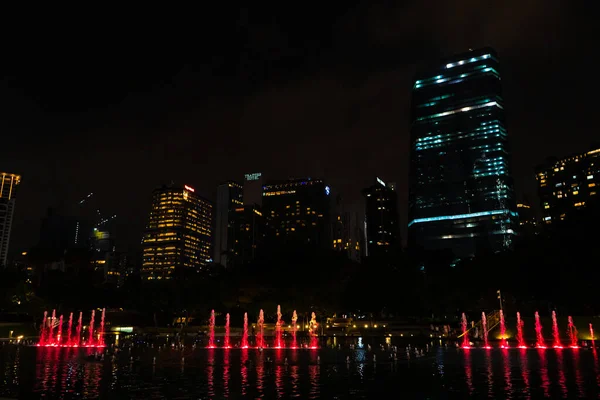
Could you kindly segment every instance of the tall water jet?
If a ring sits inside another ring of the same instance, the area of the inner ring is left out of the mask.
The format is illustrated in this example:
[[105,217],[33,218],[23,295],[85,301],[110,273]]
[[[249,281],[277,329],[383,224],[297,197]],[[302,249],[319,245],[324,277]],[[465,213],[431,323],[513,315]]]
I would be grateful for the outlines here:
[[292,325],[292,348],[297,348],[296,334],[297,330],[297,320],[298,318],[296,310],[294,310],[292,316],[292,321],[291,319]]
[[63,315],[60,315],[59,320],[58,327],[57,331],[56,344],[59,345],[62,343],[62,331],[63,319]]
[[256,335],[256,345],[259,349],[264,347],[264,314],[262,309],[260,309],[257,324],[258,331]]
[[72,344],[71,338],[72,328],[73,313],[71,312],[69,316],[67,330],[67,337],[66,344],[69,346],[73,345]]
[[310,343],[310,348],[315,349],[318,347],[318,324],[316,320],[316,314],[312,311],[311,318],[309,325]]
[[593,327],[592,323],[589,323],[589,328],[590,336],[592,344],[592,347],[595,348],[595,340]]
[[76,336],[74,345],[78,347],[81,343],[81,339],[82,323],[82,312],[80,312],[78,320],[78,323],[76,331]]
[[487,321],[486,317],[485,312],[482,312],[482,327],[484,343],[484,348],[488,349],[492,347],[489,346],[488,339]]
[[47,311],[44,311],[44,314],[40,330],[40,339],[38,345],[40,345],[41,346],[46,344],[46,335],[47,315],[48,314]]
[[571,348],[578,348],[578,332],[574,324],[573,320],[571,316],[569,316],[568,319],[568,335],[570,343]]
[[247,348],[249,347],[248,342],[248,317],[247,313],[244,313],[243,330],[242,334],[241,347],[243,348]]
[[276,333],[275,342],[275,347],[278,348],[283,348],[281,335],[282,334],[281,329],[282,322],[281,319],[282,316],[280,306],[279,304],[277,307],[277,319],[275,327],[275,335]]
[[49,344],[53,344],[53,332],[55,324],[56,316],[55,310],[53,310],[51,320],[49,326],[48,338],[48,342]]
[[542,330],[542,326],[540,320],[539,314],[536,310],[535,315],[535,320],[536,342],[536,347],[539,348],[546,348],[545,340],[544,339]]
[[105,314],[105,308],[102,309],[102,310],[100,327],[98,335],[98,344],[101,346],[105,345],[104,344],[104,334]]
[[94,330],[95,314],[95,310],[92,310],[89,328],[89,332],[87,345],[90,346],[94,345]]
[[230,317],[229,313],[226,314],[225,323],[225,330],[224,347],[226,348],[230,348]]
[[524,323],[521,319],[520,312],[517,312],[517,337],[518,347],[521,348],[527,348],[524,338],[523,333],[523,329]]
[[215,346],[214,338],[215,320],[215,314],[214,310],[215,309],[211,310],[211,314],[209,320],[209,337],[208,348],[214,348]]
[[552,311],[552,328],[554,343],[554,348],[563,348],[563,347],[560,340],[560,336],[557,319],[555,311]]
[[505,319],[504,315],[503,310],[499,310],[500,322],[500,335],[501,343],[500,347],[503,348],[508,348],[508,344],[506,336],[506,330]]
[[461,324],[463,341],[462,339],[462,347],[467,349],[470,348],[470,344],[468,334],[468,324],[467,319],[465,313],[462,313]]

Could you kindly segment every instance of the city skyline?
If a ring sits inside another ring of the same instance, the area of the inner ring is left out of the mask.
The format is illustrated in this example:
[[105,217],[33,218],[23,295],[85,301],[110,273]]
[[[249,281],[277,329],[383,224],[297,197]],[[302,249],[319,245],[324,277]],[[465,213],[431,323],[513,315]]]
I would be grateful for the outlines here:
[[[351,203],[360,208],[360,189],[368,185],[372,176],[383,176],[398,183],[402,237],[407,237],[408,116],[411,81],[416,68],[445,56],[490,44],[502,58],[508,130],[513,149],[517,198],[527,197],[537,207],[534,167],[548,156],[585,152],[591,139],[586,131],[592,108],[585,100],[592,88],[566,56],[577,53],[580,64],[592,56],[583,50],[592,40],[580,18],[586,17],[575,5],[559,7],[540,3],[521,7],[513,16],[512,6],[475,7],[466,21],[450,10],[431,40],[411,43],[396,37],[421,37],[425,33],[418,26],[437,20],[418,5],[386,9],[368,6],[344,10],[325,10],[314,25],[315,33],[303,32],[300,15],[287,22],[277,9],[278,22],[243,26],[262,38],[224,52],[217,44],[206,50],[207,58],[223,53],[236,61],[231,74],[214,64],[202,70],[203,60],[188,60],[182,46],[171,50],[160,64],[149,67],[144,57],[121,70],[112,64],[115,54],[93,68],[91,54],[84,54],[80,71],[62,70],[74,57],[66,49],[57,57],[58,65],[40,72],[32,68],[32,57],[12,57],[3,83],[4,131],[14,133],[7,138],[12,150],[3,160],[3,168],[24,176],[14,219],[12,242],[16,251],[36,243],[39,223],[47,208],[61,201],[69,202],[94,190],[103,206],[119,215],[117,236],[127,247],[139,242],[152,190],[165,180],[188,182],[209,199],[215,199],[217,184],[257,170],[272,178],[295,176],[323,177]],[[561,25],[546,24],[530,31],[534,23],[517,23],[532,20],[558,20],[561,15]],[[316,39],[335,28],[321,54]],[[374,24],[370,18],[359,18],[368,11],[377,16],[380,29],[373,35]],[[495,29],[481,27],[475,20],[482,14]],[[422,23],[407,24],[407,15],[419,15]],[[105,74],[95,83],[89,78],[104,70]],[[250,9],[245,19],[254,21],[257,15]],[[569,141],[554,140],[569,131]],[[513,18],[509,24],[502,21],[509,11]],[[130,83],[129,78],[140,69],[144,71]],[[125,54],[126,45],[114,50]],[[110,177],[122,176],[118,183]],[[218,14],[215,22],[227,16]]]

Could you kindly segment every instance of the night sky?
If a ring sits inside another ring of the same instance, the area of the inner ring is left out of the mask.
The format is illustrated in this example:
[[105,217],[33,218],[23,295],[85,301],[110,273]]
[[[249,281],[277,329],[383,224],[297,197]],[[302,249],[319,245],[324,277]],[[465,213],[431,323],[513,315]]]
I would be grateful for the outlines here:
[[350,2],[345,9],[284,2],[277,8],[174,10],[149,17],[138,13],[115,20],[116,11],[97,21],[77,17],[77,23],[55,19],[32,20],[15,28],[2,52],[2,78],[0,85],[2,147],[0,170],[23,174],[13,228],[11,252],[26,250],[38,241],[40,219],[48,206],[70,205],[89,192],[96,192],[96,204],[105,214],[118,214],[116,230],[121,251],[139,245],[153,188],[171,180],[193,186],[201,194],[214,201],[217,184],[230,178],[241,181],[244,173],[261,171],[268,180],[303,176],[322,177],[351,204],[360,204],[360,190],[372,183],[376,175],[399,186],[402,223],[406,224],[411,79],[417,67],[446,55],[488,45],[499,53],[518,198],[537,202],[532,168],[548,156],[584,152],[599,135],[595,120],[599,87],[596,70],[597,34],[592,10],[577,2],[545,0],[484,2],[470,0],[438,2],[409,1],[397,6]]

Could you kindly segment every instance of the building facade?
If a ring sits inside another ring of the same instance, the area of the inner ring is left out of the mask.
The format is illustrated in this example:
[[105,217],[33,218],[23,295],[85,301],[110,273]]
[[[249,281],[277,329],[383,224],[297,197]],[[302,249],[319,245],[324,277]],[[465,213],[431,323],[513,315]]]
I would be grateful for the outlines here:
[[310,245],[326,249],[331,249],[330,198],[331,190],[323,180],[317,179],[305,178],[269,183],[263,187],[263,211],[267,225],[267,234],[269,242],[285,244]]
[[555,224],[568,220],[570,216],[589,205],[591,201],[595,200],[600,183],[600,147],[587,152],[559,159],[553,158],[548,159],[545,164],[536,167],[536,177],[538,185],[538,192],[541,204],[543,225]]
[[365,202],[365,231],[366,241],[365,256],[375,259],[387,259],[389,262],[395,256],[399,255],[400,245],[399,216],[398,211],[398,203],[397,195],[394,184],[387,184],[379,178],[376,178],[375,184],[363,190],[362,192]]
[[216,216],[215,239],[214,261],[217,263],[227,267],[231,253],[232,254],[235,241],[235,236],[238,230],[235,224],[236,213],[235,210],[243,206],[243,190],[241,185],[234,181],[230,181],[218,186],[217,191]]
[[253,206],[255,205],[262,206],[263,179],[262,173],[258,172],[256,173],[249,173],[244,175],[244,180],[243,191],[244,195],[243,200],[244,200],[243,204],[246,206]]
[[334,217],[332,223],[332,245],[334,250],[340,252],[345,253],[349,260],[360,262],[361,260],[363,245],[361,240],[363,236],[361,229],[363,218],[360,217],[358,212],[347,210],[342,198],[339,194],[336,198],[336,205],[333,213]]
[[450,250],[458,257],[468,257],[485,248],[494,252],[512,248],[518,220],[510,164],[510,157],[498,57],[492,49],[484,48],[448,58],[418,75],[413,86],[411,112],[411,140],[409,212],[409,247],[427,250]]
[[524,239],[530,239],[535,236],[538,232],[539,226],[535,213],[532,207],[529,203],[525,202],[517,203],[517,210],[519,218],[519,223],[518,236]]
[[0,172],[0,267],[4,267],[6,264],[8,255],[15,204],[17,191],[21,181],[21,176],[12,173]]
[[199,196],[191,186],[164,185],[153,192],[152,205],[143,241],[142,275],[144,279],[151,280],[172,279],[179,270],[186,270],[199,271],[204,266],[212,261],[211,257],[213,205],[207,200]]
[[233,225],[235,231],[233,236],[232,253],[232,263],[238,265],[250,262],[256,258],[259,251],[263,250],[263,246],[266,234],[266,229],[265,218],[259,206],[255,204],[239,207],[234,210]]

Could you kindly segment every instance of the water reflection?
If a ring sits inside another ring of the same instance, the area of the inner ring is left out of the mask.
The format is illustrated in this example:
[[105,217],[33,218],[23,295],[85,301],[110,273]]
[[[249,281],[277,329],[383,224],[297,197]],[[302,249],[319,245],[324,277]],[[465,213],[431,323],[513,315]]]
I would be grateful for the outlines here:
[[524,398],[531,399],[530,382],[529,373],[527,349],[518,349],[518,354],[520,361],[520,365],[521,375],[523,382],[523,393],[526,397]]
[[214,380],[214,367],[215,353],[215,349],[206,349],[208,355],[206,371],[207,373],[207,386],[208,394],[211,398],[215,395]]
[[546,349],[538,349],[537,352],[539,356],[540,368],[541,387],[544,393],[544,396],[547,397],[549,396],[549,386],[550,386],[549,382],[548,367],[546,359]]
[[510,357],[508,349],[501,349],[502,354],[503,366],[504,383],[505,393],[512,393],[511,368],[511,364]]
[[229,391],[230,371],[230,366],[229,359],[230,355],[229,353],[229,349],[225,349],[223,353],[223,381],[224,397],[228,398],[229,396]]
[[318,365],[310,365],[309,368],[310,391],[310,395],[309,398],[314,399],[319,398],[319,382],[320,366]]
[[492,366],[492,360],[489,349],[485,349],[485,360],[487,372],[487,378],[488,392],[489,398],[494,398],[494,376]]
[[556,359],[557,360],[555,364],[558,374],[558,381],[561,392],[562,397],[566,397],[568,392],[565,375],[564,369],[563,352],[561,351],[555,351]]
[[581,368],[579,351],[575,349],[571,352],[572,356],[572,361],[570,370],[575,371],[575,381],[577,389],[578,395],[582,399],[584,396],[583,379],[581,373],[579,369]]
[[247,392],[248,382],[248,349],[242,349],[241,352],[241,359],[240,357],[241,365],[241,390],[242,396],[246,396]]
[[469,393],[470,394],[472,394],[474,389],[473,386],[473,378],[471,364],[471,354],[470,350],[466,349],[463,353],[464,353],[464,362],[465,370],[466,382]]

